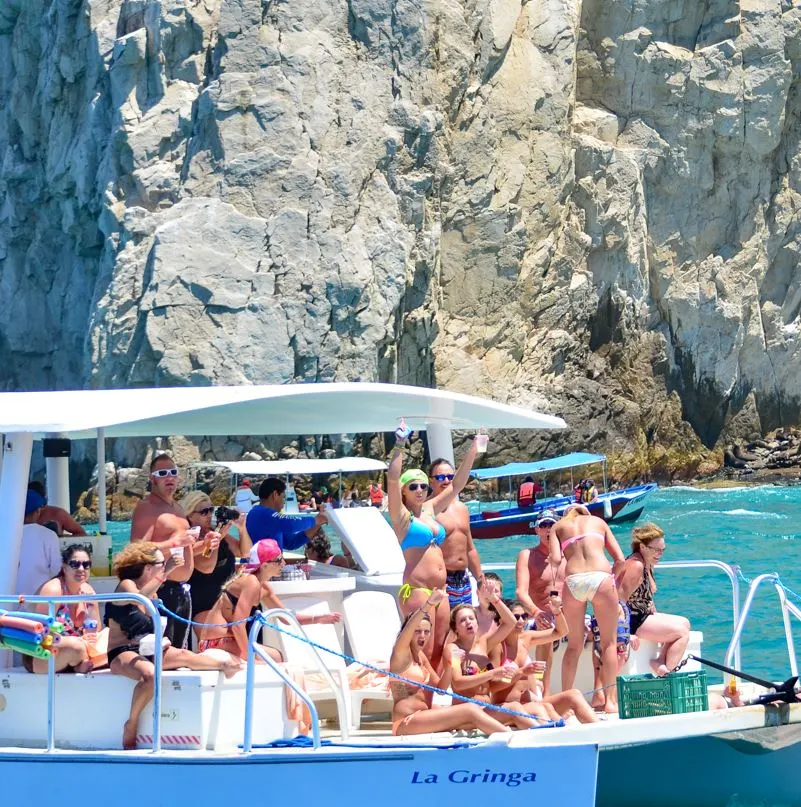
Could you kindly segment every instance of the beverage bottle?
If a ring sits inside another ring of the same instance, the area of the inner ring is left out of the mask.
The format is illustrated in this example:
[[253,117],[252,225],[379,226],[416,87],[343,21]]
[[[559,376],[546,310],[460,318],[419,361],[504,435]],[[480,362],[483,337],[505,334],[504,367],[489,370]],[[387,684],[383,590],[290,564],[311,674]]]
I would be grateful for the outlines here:
[[87,643],[91,647],[96,647],[97,638],[98,624],[96,620],[88,619],[83,622],[84,637]]

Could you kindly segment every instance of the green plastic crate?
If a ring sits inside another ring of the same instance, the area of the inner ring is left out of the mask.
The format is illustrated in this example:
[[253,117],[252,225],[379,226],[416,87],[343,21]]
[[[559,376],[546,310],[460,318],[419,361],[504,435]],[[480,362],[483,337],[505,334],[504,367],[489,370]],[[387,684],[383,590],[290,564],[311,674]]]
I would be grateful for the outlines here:
[[674,673],[664,677],[657,677],[651,674],[630,676],[618,676],[617,687],[620,719],[626,719],[704,711],[708,709],[708,697],[706,672],[702,670],[693,672]]

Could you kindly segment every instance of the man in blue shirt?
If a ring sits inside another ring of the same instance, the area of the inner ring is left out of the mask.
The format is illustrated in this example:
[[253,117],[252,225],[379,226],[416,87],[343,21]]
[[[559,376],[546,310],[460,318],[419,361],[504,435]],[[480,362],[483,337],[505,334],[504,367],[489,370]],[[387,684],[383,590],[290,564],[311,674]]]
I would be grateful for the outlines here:
[[320,525],[327,522],[327,515],[323,511],[314,516],[287,516],[280,513],[285,505],[286,485],[283,480],[276,478],[268,478],[261,483],[258,494],[260,503],[252,508],[247,516],[246,523],[247,532],[253,542],[268,538],[276,540],[282,550],[293,550],[302,547],[317,530]]

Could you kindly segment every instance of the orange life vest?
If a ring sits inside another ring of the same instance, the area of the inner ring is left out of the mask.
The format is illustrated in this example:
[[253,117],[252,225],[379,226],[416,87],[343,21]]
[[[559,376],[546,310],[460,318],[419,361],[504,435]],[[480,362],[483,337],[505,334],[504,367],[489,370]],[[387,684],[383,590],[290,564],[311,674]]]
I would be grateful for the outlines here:
[[520,485],[518,492],[518,506],[523,507],[533,506],[535,499],[535,486],[533,482],[525,482]]

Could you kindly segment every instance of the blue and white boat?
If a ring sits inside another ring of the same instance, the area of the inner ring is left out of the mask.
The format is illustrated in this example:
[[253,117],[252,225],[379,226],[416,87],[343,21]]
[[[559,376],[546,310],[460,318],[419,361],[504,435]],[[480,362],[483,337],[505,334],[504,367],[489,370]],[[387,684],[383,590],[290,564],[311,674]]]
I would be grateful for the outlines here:
[[[375,523],[387,524],[373,507],[338,511],[336,525],[360,562],[360,573],[313,564],[311,580],[275,583],[276,591],[292,611],[336,608],[346,614],[345,625],[292,626],[275,634],[289,657],[315,659],[329,686],[316,693],[297,692],[313,708],[312,748],[291,743],[297,729],[286,712],[285,683],[280,668],[253,664],[230,680],[211,672],[159,671],[152,712],[141,722],[139,751],[120,751],[121,728],[128,711],[133,682],[106,672],[36,676],[14,667],[8,651],[0,651],[0,770],[6,802],[34,807],[52,803],[55,789],[79,782],[78,791],[120,807],[185,802],[203,804],[232,796],[274,801],[293,798],[300,803],[377,803],[388,807],[457,796],[535,799],[574,807],[683,804],[711,806],[799,803],[799,787],[786,772],[801,764],[801,704],[764,706],[516,732],[479,740],[436,735],[394,738],[385,717],[390,705],[379,692],[349,690],[343,664],[351,656],[365,661],[371,645],[393,640],[385,631],[365,629],[360,620],[374,618],[377,610],[358,604],[399,584],[398,547],[393,537],[385,553]],[[311,434],[392,430],[401,415],[415,429],[426,429],[431,455],[452,456],[449,428],[560,428],[560,419],[467,396],[432,390],[371,384],[323,384],[294,386],[0,394],[0,433],[4,434],[0,495],[0,592],[14,592],[27,480],[34,441],[44,437],[97,440],[99,467],[103,467],[106,438],[168,435]],[[739,639],[755,589],[741,608],[736,576],[726,565],[712,562],[732,577],[735,629],[730,650],[732,664],[739,667]],[[47,458],[50,501],[66,505],[67,457]],[[789,620],[801,614],[771,577],[754,582],[776,584],[787,635],[789,668],[797,671]],[[635,673],[657,649],[644,643],[629,663]],[[99,598],[109,601],[115,580],[93,578]],[[338,654],[318,653],[309,640]],[[693,635],[695,653],[700,652],[702,636]],[[337,724],[321,722],[330,714]]]
[[[606,455],[575,452],[559,457],[533,462],[517,462],[491,468],[473,469],[472,476],[480,481],[505,478],[509,480],[509,502],[503,502],[497,507],[482,505],[480,511],[471,515],[471,532],[473,537],[479,539],[494,539],[535,533],[534,525],[538,515],[543,509],[551,509],[559,514],[577,500],[572,496],[547,496],[547,483],[544,474],[562,471],[571,471],[571,490],[573,469],[594,464],[602,465],[603,491],[591,502],[583,502],[592,514],[614,523],[636,520],[642,513],[647,495],[657,488],[657,483],[647,483],[615,490],[607,490],[606,479]],[[533,476],[542,475],[545,496],[529,506],[510,506],[514,496],[512,487],[514,478],[515,489],[521,477]]]

